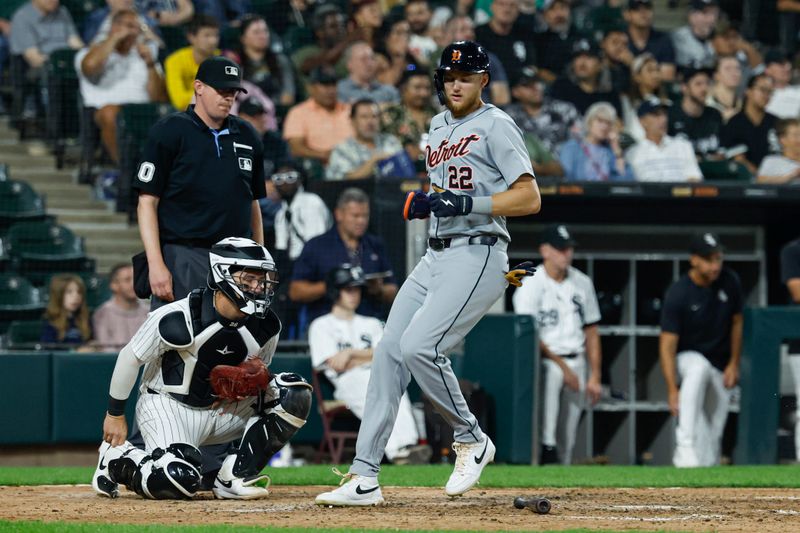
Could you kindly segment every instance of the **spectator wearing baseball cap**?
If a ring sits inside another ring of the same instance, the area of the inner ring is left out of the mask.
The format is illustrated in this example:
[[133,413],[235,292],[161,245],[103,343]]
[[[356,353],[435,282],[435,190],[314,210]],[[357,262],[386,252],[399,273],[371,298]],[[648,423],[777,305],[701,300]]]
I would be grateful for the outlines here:
[[688,15],[688,24],[673,31],[671,36],[676,55],[676,63],[678,67],[684,67],[692,65],[701,65],[711,67],[714,63],[715,53],[711,40],[719,15],[719,7],[718,0],[690,0]]
[[756,175],[758,167],[762,161],[767,155],[780,152],[780,147],[775,129],[777,118],[766,110],[767,106],[774,91],[774,80],[763,72],[751,78],[748,83],[743,109],[733,117],[722,129],[722,146],[731,149],[743,149],[743,153],[735,155],[735,159],[746,166],[752,175]]
[[623,16],[627,25],[628,45],[633,55],[638,57],[645,53],[651,53],[659,65],[663,81],[669,82],[675,79],[676,72],[675,63],[675,52],[670,34],[653,29],[654,8],[652,0],[628,0]]
[[536,49],[530,34],[530,28],[521,23],[523,18],[520,14],[520,0],[494,0],[491,4],[490,8],[492,16],[488,23],[475,27],[475,33],[476,41],[498,57],[510,80],[518,76],[521,69],[526,66],[534,66],[540,58],[537,57]]
[[613,91],[610,72],[603,67],[600,50],[594,42],[588,39],[579,39],[572,44],[572,60],[565,74],[554,82],[550,92],[571,103],[575,106],[579,113],[584,114],[589,107],[596,102],[605,101],[610,103],[617,109],[617,113],[621,115],[621,104],[619,94]]
[[[667,400],[671,414],[677,418],[673,464],[678,467],[714,466],[720,463],[720,448],[730,403],[730,390],[738,381],[742,339],[744,295],[740,281],[735,272],[723,265],[723,249],[718,236],[710,232],[703,232],[692,237],[689,243],[689,271],[672,284],[665,294],[660,324],[659,355],[667,389]],[[715,408],[706,414],[704,406],[708,404],[709,395]]]
[[715,159],[720,157],[719,153],[721,148],[720,137],[723,123],[721,114],[715,109],[706,105],[709,92],[711,76],[711,70],[703,67],[689,67],[682,70],[681,75],[681,85],[682,97],[679,103],[670,107],[668,115],[669,135],[685,139],[692,143],[696,156],[701,159]]
[[767,52],[764,59],[765,73],[774,79],[774,91],[766,111],[782,119],[800,117],[800,86],[791,83],[793,73],[789,55],[779,48],[773,48]]
[[540,16],[545,26],[534,34],[533,39],[536,49],[537,65],[541,77],[549,82],[551,82],[561,75],[571,59],[573,43],[579,39],[579,35],[572,25],[571,3],[567,0],[552,0],[545,3]]
[[310,98],[292,107],[287,114],[284,124],[283,137],[287,140],[293,157],[307,158],[326,163],[334,146],[352,136],[353,132],[349,114],[349,105],[339,101],[337,95],[337,86],[338,78],[334,69],[330,67],[317,67],[310,72],[308,87]]
[[626,158],[633,171],[637,181],[668,182],[700,181],[702,177],[691,143],[683,139],[667,136],[667,116],[668,102],[649,96],[640,105],[637,112],[646,136],[627,151]]

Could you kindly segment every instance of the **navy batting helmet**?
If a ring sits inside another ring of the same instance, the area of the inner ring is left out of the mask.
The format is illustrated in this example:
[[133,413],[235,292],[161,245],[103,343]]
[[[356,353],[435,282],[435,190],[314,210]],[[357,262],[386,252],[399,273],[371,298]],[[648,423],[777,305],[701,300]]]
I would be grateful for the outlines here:
[[363,269],[359,266],[352,266],[349,264],[344,264],[339,267],[335,268],[328,273],[326,284],[327,296],[335,303],[338,298],[340,289],[347,287],[360,287],[366,285]]
[[481,45],[473,41],[456,41],[444,48],[440,60],[439,65],[434,74],[434,83],[440,103],[445,106],[444,79],[444,71],[457,71],[475,73],[484,73],[489,74],[490,61],[487,53]]

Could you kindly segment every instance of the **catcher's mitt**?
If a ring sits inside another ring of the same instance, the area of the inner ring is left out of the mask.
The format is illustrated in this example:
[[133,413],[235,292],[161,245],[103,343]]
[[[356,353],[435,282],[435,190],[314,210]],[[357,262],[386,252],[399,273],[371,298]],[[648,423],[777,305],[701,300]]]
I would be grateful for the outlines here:
[[211,370],[209,379],[213,390],[216,396],[221,399],[238,400],[257,395],[262,390],[266,389],[270,378],[270,374],[263,361],[259,358],[252,358],[244,361],[237,366],[227,365],[217,365]]

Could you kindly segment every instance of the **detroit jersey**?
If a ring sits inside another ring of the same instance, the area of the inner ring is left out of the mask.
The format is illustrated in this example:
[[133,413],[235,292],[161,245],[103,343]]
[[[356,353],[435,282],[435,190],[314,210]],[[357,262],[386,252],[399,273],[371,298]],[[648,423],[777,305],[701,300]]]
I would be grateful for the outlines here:
[[181,313],[188,330],[192,331],[190,296],[164,306],[152,312],[129,344],[136,358],[145,365],[140,387],[141,394],[149,390],[168,394],[180,402],[195,407],[208,407],[215,401],[208,378],[211,369],[218,365],[237,365],[249,357],[260,357],[268,367],[277,346],[280,322],[276,315],[270,311],[263,320],[249,315],[236,322],[227,321],[217,313],[213,304],[213,291],[207,289],[203,291],[198,307],[200,312],[195,321],[196,330],[194,339],[186,346],[177,348],[166,343],[159,332],[167,320],[180,318]]
[[543,265],[538,265],[535,276],[524,278],[523,285],[514,292],[513,299],[515,313],[533,315],[537,325],[540,340],[556,355],[566,355],[585,352],[585,340],[584,327],[598,323],[601,317],[598,303],[592,282],[589,277],[573,267],[569,267],[566,278],[560,283],[553,279],[547,274]]
[[[378,319],[357,314],[350,320],[345,320],[335,317],[331,312],[314,320],[310,325],[308,336],[312,365],[316,368],[323,368],[325,361],[338,352],[346,348],[361,349],[375,348],[383,335],[383,324]],[[327,378],[335,385],[338,376],[336,372],[324,366]]]
[[[432,184],[459,194],[466,194],[474,197],[489,196],[505,191],[523,174],[534,175],[530,159],[520,129],[505,112],[490,104],[486,104],[465,117],[456,120],[448,109],[432,118],[426,152],[426,168]],[[471,213],[467,216],[441,218],[433,217],[430,226],[430,236],[438,238],[483,235],[496,235],[510,242],[510,238],[504,217]]]

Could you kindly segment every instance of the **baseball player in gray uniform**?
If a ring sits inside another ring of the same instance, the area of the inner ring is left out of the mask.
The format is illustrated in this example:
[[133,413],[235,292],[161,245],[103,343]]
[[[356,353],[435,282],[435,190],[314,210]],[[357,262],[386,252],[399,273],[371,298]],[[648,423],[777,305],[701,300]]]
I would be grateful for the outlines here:
[[449,496],[461,495],[476,484],[485,465],[494,460],[495,446],[483,432],[468,407],[446,354],[465,336],[503,294],[513,274],[530,275],[534,269],[519,268],[509,274],[506,249],[510,240],[504,217],[538,213],[541,200],[521,131],[505,112],[480,100],[481,89],[489,83],[489,60],[483,47],[471,41],[459,41],[446,46],[433,80],[440,100],[448,109],[432,119],[426,151],[426,167],[434,192],[428,195],[420,191],[408,193],[403,212],[406,219],[431,217],[428,250],[404,283],[393,304],[383,335],[375,350],[366,403],[370,406],[361,423],[354,462],[336,490],[318,495],[317,505],[376,505],[384,502],[378,481],[381,460],[398,411],[399,402],[412,376],[454,430],[456,466],[444,489]]

